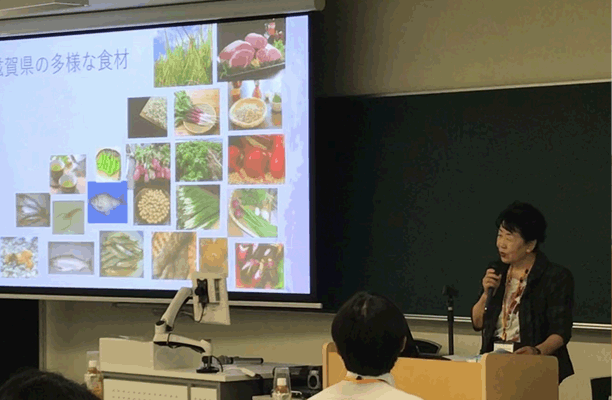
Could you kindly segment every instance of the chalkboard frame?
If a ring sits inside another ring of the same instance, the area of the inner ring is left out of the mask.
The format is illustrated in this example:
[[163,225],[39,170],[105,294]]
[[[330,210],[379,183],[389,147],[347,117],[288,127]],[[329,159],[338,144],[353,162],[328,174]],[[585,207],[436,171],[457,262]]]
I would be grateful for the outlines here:
[[[375,252],[369,247],[369,241],[350,236],[368,230],[376,230],[376,224],[387,224],[392,230],[401,231],[408,215],[392,207],[378,196],[376,186],[370,182],[393,172],[380,154],[372,156],[374,167],[369,171],[362,158],[366,151],[384,150],[388,153],[394,151],[384,141],[355,130],[356,120],[363,124],[362,130],[381,128],[379,135],[395,135],[392,131],[406,128],[405,121],[380,111],[398,99],[410,99],[409,103],[413,105],[420,101],[439,105],[437,110],[431,111],[429,128],[434,132],[437,127],[431,123],[435,118],[445,118],[447,126],[455,126],[465,129],[465,120],[470,96],[492,97],[505,111],[538,106],[520,98],[522,93],[530,93],[526,100],[534,96],[540,100],[545,99],[551,104],[567,102],[571,107],[572,99],[558,94],[581,93],[584,109],[605,112],[605,121],[610,122],[610,80],[594,82],[542,85],[535,87],[500,88],[457,92],[406,94],[394,96],[365,96],[318,98],[315,102],[315,145],[317,176],[316,202],[318,224],[316,230],[318,283],[317,292],[325,310],[335,311],[350,294],[361,289],[373,289],[384,292],[384,286],[369,284],[378,278],[366,268],[366,275],[347,278],[349,269],[343,263],[353,263],[350,267],[356,276],[364,269],[363,264],[374,262],[371,258]],[[476,299],[481,277],[472,276],[474,290],[461,291],[456,303],[463,303],[456,312],[458,321],[469,320],[466,304],[470,307]],[[438,312],[415,312],[416,308],[407,308],[398,301],[405,314],[417,319],[441,320],[446,318],[445,302],[441,294],[442,282],[440,288]],[[362,221],[354,222],[360,211],[351,201],[356,199],[360,190],[370,202],[383,204],[383,215],[387,216],[387,221],[375,220],[375,206],[366,207],[361,201],[362,210],[368,210]],[[582,318],[575,313],[575,326],[593,329],[611,329],[610,317]],[[514,199],[507,197],[492,206],[484,207],[492,225],[499,211]],[[601,296],[603,307],[610,311],[610,276],[609,271],[603,275],[609,284]],[[560,233],[549,230],[549,237],[543,249],[552,261],[564,264],[547,252],[547,245],[557,239]],[[387,119],[382,123],[378,120],[364,120],[373,113],[367,107],[375,108]],[[494,255],[490,251],[479,258],[483,274],[488,262]],[[400,262],[405,258],[399,249],[391,258]],[[416,107],[410,117],[425,119],[417,113],[423,110]],[[365,256],[355,257],[350,253],[365,250]],[[539,121],[532,121],[535,125],[548,121],[545,114]],[[541,207],[551,227],[551,222],[545,207]],[[605,128],[609,141],[610,129],[609,123]],[[344,110],[348,105],[353,106],[351,113]],[[399,292],[390,290],[391,297],[397,296]],[[586,116],[577,114],[572,118],[579,119]],[[334,171],[327,175],[320,171]],[[588,118],[581,122],[592,123]],[[385,241],[379,238],[378,246]],[[600,194],[602,182],[598,181]],[[573,270],[576,279],[576,266]]]

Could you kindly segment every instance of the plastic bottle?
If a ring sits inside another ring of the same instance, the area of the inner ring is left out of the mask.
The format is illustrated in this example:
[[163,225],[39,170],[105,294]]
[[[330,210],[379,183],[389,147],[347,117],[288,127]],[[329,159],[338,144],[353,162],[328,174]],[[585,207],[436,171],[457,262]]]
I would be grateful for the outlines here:
[[287,384],[286,378],[278,378],[276,381],[276,385],[272,392],[272,400],[290,400],[292,397],[291,392]]
[[103,398],[102,385],[102,376],[101,372],[98,368],[97,360],[89,360],[87,373],[85,375],[85,382],[88,389],[97,396],[101,399]]
[[260,99],[262,98],[262,94],[260,89],[259,86],[260,85],[259,81],[255,81],[255,88],[253,92],[252,97],[258,98]]

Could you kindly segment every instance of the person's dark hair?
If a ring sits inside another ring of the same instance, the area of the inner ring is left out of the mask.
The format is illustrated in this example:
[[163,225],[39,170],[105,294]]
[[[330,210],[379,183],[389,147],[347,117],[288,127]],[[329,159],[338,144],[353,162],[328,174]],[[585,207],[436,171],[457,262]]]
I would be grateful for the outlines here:
[[341,306],[332,323],[331,332],[339,354],[343,360],[347,370],[360,375],[377,376],[388,372],[392,369],[400,354],[404,338],[412,342],[412,338],[406,321],[400,309],[390,300],[383,296],[362,291],[355,294],[347,302]]
[[22,369],[11,376],[0,388],[0,400],[98,400],[100,399],[86,388],[86,387],[66,378],[60,374],[31,368],[33,369]]
[[496,221],[496,226],[499,230],[500,226],[509,231],[515,233],[519,233],[525,242],[529,242],[535,240],[537,241],[535,246],[534,251],[538,250],[539,245],[545,241],[547,224],[543,215],[540,211],[530,204],[517,201],[515,201],[500,213]]

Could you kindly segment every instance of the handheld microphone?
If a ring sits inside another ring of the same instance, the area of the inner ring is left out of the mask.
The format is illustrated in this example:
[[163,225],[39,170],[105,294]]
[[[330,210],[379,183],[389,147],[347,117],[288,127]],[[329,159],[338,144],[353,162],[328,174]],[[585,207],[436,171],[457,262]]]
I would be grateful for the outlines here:
[[[490,287],[492,288],[488,288],[487,293],[487,299],[485,303],[485,313],[487,312],[489,308],[492,301],[493,296],[495,289],[495,288]],[[500,274],[498,264],[494,262],[489,263],[489,268],[493,268],[495,270],[495,274],[498,275]]]

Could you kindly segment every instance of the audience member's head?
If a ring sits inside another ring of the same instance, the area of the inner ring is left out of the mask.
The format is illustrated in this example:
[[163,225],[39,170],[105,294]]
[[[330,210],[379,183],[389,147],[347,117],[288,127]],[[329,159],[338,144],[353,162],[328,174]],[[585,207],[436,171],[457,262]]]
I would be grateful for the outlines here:
[[99,398],[89,391],[86,387],[68,379],[57,373],[42,371],[35,369],[26,369],[18,372],[10,377],[0,388],[0,400],[99,400]]
[[339,310],[332,323],[332,336],[347,370],[360,375],[377,376],[387,373],[392,369],[408,339],[412,340],[407,323],[401,311],[394,303],[384,296],[363,292],[359,292],[349,299]]

